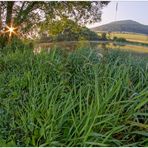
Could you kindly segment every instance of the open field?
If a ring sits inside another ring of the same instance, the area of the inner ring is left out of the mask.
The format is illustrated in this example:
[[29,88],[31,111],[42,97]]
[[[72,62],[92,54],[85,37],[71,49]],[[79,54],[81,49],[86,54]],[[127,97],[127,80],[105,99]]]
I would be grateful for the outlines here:
[[148,114],[147,109],[148,99],[148,88],[147,84],[148,80],[148,69],[147,65],[148,61],[147,57],[132,56],[126,52],[110,52],[102,56],[100,53],[91,49],[83,48],[85,49],[79,49],[69,53],[59,49],[51,50],[49,53],[45,52],[38,54],[25,50],[23,52],[19,50],[5,54],[1,54],[0,63],[0,116],[0,146],[148,146],[148,136],[147,132],[148,128]]
[[148,35],[137,34],[127,33],[122,33],[124,34],[120,33],[111,33],[111,37],[113,38],[114,36],[119,37],[125,38],[125,39],[129,41],[136,42],[148,43]]
[[[111,35],[109,36],[113,39],[115,37],[124,38],[128,41],[136,42],[143,43],[148,43],[148,35],[139,34],[129,33],[124,33],[113,32],[109,34]],[[99,35],[102,33],[98,33]]]
[[[119,51],[117,50],[132,52],[141,53],[148,54],[148,47],[144,46],[140,46],[127,44],[120,44],[122,45],[115,43],[110,43],[106,45],[105,48],[110,49],[116,50]],[[100,44],[97,46],[100,48],[103,46]]]

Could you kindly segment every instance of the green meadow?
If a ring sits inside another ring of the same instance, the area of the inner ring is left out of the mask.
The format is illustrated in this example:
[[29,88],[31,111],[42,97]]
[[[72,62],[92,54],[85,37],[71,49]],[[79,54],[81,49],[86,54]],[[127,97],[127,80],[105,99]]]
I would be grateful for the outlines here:
[[[101,1],[0,1],[0,147],[148,147],[148,36],[139,34],[129,33],[125,33],[124,31],[148,34],[148,26],[144,25],[133,20],[126,20],[109,23],[105,29],[100,29],[106,32],[98,32],[101,23],[104,24],[104,19],[108,22],[113,21],[114,15],[121,19],[120,14],[124,14],[126,9],[129,16],[134,13],[137,18],[141,18],[139,21],[143,22],[141,12],[146,10],[146,6],[143,2],[139,2],[137,7],[134,2],[127,3],[125,6],[132,6],[130,10],[131,14],[127,8],[120,9],[119,2]],[[103,12],[105,8],[109,10],[107,15]],[[113,16],[106,19],[105,16]],[[139,9],[133,10],[134,6]],[[123,33],[112,32],[114,31],[119,31]],[[118,12],[119,8],[123,13]],[[123,19],[127,19],[126,14]],[[92,25],[92,29],[87,27]],[[124,4],[121,1],[120,5]]]
[[[123,38],[127,40],[128,41],[136,43],[137,41],[137,45],[139,43],[140,44],[141,43],[148,44],[148,35],[140,34],[132,33],[128,32],[130,33],[115,32],[111,32],[109,36],[108,34],[107,37],[110,37],[112,39],[115,37],[119,38]],[[103,33],[99,32],[98,31],[98,35],[101,35]]]
[[98,51],[86,48],[80,48],[71,52],[56,48],[47,53],[43,51],[38,54],[34,54],[30,49],[10,51],[4,54],[1,51],[0,58],[0,131],[0,145],[3,146],[103,146],[148,146],[148,81],[148,58],[130,54],[128,52],[112,51],[107,54],[101,55]]

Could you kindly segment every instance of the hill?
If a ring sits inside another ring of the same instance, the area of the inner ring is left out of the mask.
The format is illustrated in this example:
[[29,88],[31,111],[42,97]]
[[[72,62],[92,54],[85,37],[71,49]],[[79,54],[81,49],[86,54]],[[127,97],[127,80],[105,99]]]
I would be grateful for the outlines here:
[[113,22],[100,26],[93,28],[91,28],[91,30],[97,32],[101,31],[106,32],[106,31],[109,32],[130,32],[135,33],[144,34],[148,35],[148,25],[144,25],[132,20],[124,20],[122,21],[117,21]]

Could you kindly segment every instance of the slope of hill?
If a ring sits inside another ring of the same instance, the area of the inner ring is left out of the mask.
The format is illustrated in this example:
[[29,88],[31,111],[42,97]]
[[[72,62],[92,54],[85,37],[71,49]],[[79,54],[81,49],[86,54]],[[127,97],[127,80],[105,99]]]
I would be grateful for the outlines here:
[[137,33],[144,34],[148,34],[148,25],[144,25],[132,20],[125,20],[121,21],[117,21],[109,23],[105,25],[100,26],[93,28],[91,28],[91,30],[97,32],[101,31],[114,32],[128,32]]

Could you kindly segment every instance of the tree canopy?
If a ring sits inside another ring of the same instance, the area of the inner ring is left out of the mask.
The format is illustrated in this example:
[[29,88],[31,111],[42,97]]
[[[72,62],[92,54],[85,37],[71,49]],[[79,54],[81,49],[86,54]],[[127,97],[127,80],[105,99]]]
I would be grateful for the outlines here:
[[48,2],[42,1],[32,1],[34,2],[28,1],[1,1],[0,4],[0,28],[1,32],[7,26],[5,25],[10,26],[12,23],[14,27],[15,27],[23,34],[29,33],[33,33],[34,29],[38,30],[40,26],[44,24],[48,25],[52,23],[57,20],[62,20],[60,19],[67,17],[65,18],[71,19],[76,22],[80,24],[91,23],[102,20],[101,19],[101,12],[102,8],[108,4],[110,2],[104,1],[94,1],[96,2],[90,1],[52,1]]

